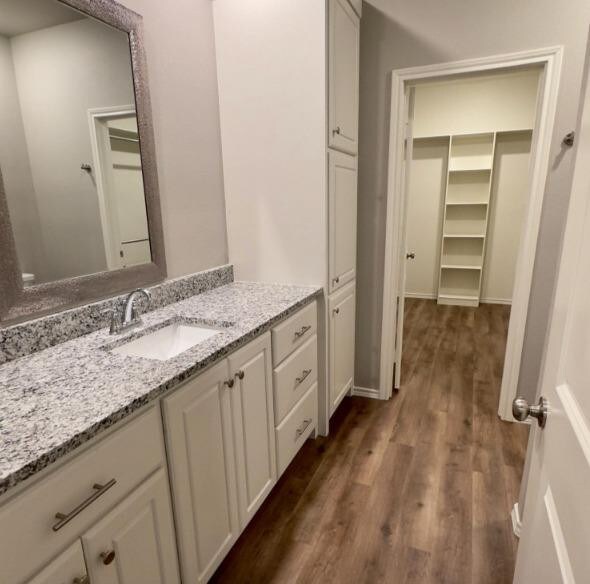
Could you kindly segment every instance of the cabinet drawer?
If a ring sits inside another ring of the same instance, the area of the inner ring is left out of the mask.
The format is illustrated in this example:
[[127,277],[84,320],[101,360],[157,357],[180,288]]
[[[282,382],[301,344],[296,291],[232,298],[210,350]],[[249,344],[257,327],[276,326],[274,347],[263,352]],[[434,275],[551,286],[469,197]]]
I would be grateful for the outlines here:
[[274,369],[273,379],[275,404],[275,423],[278,425],[291,409],[307,391],[317,379],[317,368],[318,364],[317,353],[317,336],[315,335]]
[[272,343],[273,365],[277,365],[293,351],[302,345],[317,332],[317,313],[316,302],[313,303],[302,309],[288,319],[284,322],[276,326],[272,331]]
[[[8,501],[0,509],[0,563],[4,584],[20,584],[54,558],[143,480],[164,463],[164,453],[161,421],[158,408],[152,408],[95,444],[19,495]],[[57,522],[56,513],[69,514],[94,494],[95,498],[70,521],[55,531]],[[96,497],[99,492],[93,485],[107,485],[114,479],[115,483]]]
[[286,469],[298,451],[317,426],[317,383],[315,383],[297,405],[276,429],[278,474],[281,475]]

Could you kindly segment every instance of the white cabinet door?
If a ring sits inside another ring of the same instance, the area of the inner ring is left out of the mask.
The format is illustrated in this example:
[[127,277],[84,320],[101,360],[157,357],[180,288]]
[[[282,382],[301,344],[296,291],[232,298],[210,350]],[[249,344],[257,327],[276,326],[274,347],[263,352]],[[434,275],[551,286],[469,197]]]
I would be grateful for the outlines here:
[[229,357],[230,372],[235,382],[231,392],[231,407],[235,437],[240,525],[242,529],[248,523],[276,482],[276,456],[275,452],[271,343],[269,332]]
[[237,508],[234,444],[228,387],[226,383],[229,376],[227,360],[225,360],[191,381],[163,401],[163,408],[176,523],[178,531],[182,578],[187,583],[206,582],[237,538],[239,531]]
[[330,151],[328,155],[329,175],[329,288],[330,292],[337,290],[355,278],[356,269],[357,225],[357,158],[338,152]]
[[29,584],[89,584],[87,577],[86,567],[82,547],[80,540],[78,540],[68,548],[53,561],[35,577],[27,583]]
[[178,562],[167,475],[164,469],[160,469],[129,495],[94,527],[85,534],[82,539],[90,581],[95,584],[176,584],[180,582],[178,568]]
[[329,298],[329,316],[330,320],[329,327],[330,344],[329,353],[329,361],[330,415],[333,413],[348,391],[352,388],[354,375],[355,341],[355,284],[351,283],[347,286]]
[[356,155],[358,148],[358,104],[359,82],[359,56],[360,20],[347,0],[329,0],[329,147]]

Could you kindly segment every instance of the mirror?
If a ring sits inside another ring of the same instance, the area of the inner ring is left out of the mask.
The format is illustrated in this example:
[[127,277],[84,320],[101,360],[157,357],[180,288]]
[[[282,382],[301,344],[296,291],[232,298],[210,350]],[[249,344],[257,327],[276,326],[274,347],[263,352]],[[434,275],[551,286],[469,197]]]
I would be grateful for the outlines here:
[[[63,282],[99,274],[137,269],[151,280],[162,279],[164,269],[160,213],[153,150],[153,140],[140,31],[140,16],[115,3],[86,0],[0,0],[0,172],[15,257],[11,268],[17,270],[15,286],[24,291],[12,293],[26,303],[29,289],[40,288],[49,293],[48,284],[62,282],[58,304],[65,304]],[[100,294],[118,291],[123,285],[105,286],[109,279],[102,276]],[[10,246],[2,245],[1,254],[8,254]],[[46,306],[57,304],[49,295]],[[149,273],[140,267],[158,267]],[[144,278],[133,284],[147,284]],[[36,293],[36,303],[44,294]]]

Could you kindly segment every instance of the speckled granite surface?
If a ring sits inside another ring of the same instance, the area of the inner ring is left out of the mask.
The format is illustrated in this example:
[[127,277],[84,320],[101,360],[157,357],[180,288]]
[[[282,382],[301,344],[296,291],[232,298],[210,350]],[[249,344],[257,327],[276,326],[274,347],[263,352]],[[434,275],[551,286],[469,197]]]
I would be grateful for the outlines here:
[[[108,325],[113,308],[121,304],[127,294],[114,297],[14,325],[0,330],[0,364],[19,358],[95,331]],[[220,267],[173,279],[148,287],[152,294],[151,311],[214,288],[233,282],[233,266],[226,265]]]
[[[111,336],[106,328],[13,361],[0,365],[0,495],[129,414],[272,327],[275,323],[313,300],[322,288],[237,282],[222,286],[146,314],[142,327],[119,337]],[[141,336],[146,330],[160,328],[163,322],[185,320],[221,326],[222,332],[168,361],[158,361],[135,357],[117,355],[107,350],[124,339]]]

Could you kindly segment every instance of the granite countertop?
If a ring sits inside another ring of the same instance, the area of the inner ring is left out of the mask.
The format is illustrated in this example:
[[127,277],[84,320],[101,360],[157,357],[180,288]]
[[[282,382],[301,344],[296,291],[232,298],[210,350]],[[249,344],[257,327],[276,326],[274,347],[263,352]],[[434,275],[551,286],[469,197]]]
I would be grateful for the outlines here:
[[[0,366],[0,495],[149,402],[154,400],[192,375],[215,362],[270,328],[277,322],[313,300],[321,291],[320,287],[298,286],[235,282],[191,297],[144,315],[142,326],[122,335],[112,337],[106,328],[13,361]],[[172,359],[161,361],[114,354],[107,349],[167,324],[171,321],[185,321],[221,326],[221,332]]]

